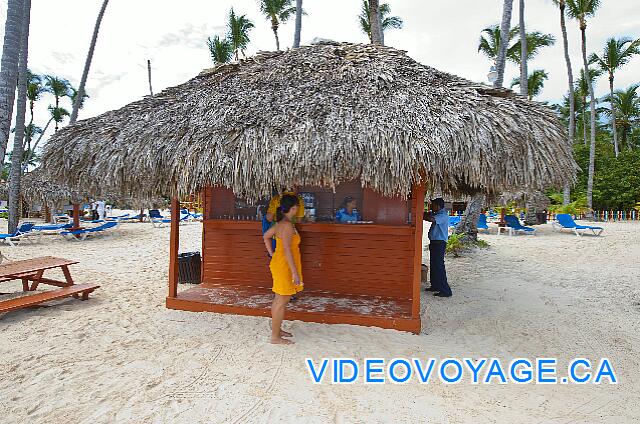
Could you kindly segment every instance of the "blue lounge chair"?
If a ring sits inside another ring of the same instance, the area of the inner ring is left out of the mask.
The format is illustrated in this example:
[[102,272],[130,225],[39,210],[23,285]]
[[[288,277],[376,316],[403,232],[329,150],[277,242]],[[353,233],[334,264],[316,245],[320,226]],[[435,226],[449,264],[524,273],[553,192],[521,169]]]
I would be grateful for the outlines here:
[[599,236],[603,232],[604,228],[596,226],[578,225],[573,219],[570,214],[556,214],[556,220],[551,224],[554,229],[558,228],[561,232],[565,229],[571,230],[578,236],[584,235],[584,232],[589,231],[595,236]]
[[0,234],[0,241],[4,242],[10,245],[10,246],[14,246],[33,233],[34,223],[22,223],[12,234]]
[[110,228],[116,227],[119,224],[116,222],[107,222],[99,226],[78,230],[64,231],[60,233],[62,235],[66,237],[69,236],[74,239],[79,241],[84,240],[89,236],[91,236],[99,234]]
[[487,216],[484,214],[480,214],[479,217],[477,225],[477,229],[480,230],[489,230],[489,227],[487,223]]
[[506,228],[509,232],[510,236],[520,232],[527,234],[535,235],[535,229],[530,227],[523,226],[515,215],[506,215],[505,217],[506,227],[498,227],[498,234],[500,234],[502,230]]
[[451,231],[455,229],[455,228],[459,223],[461,219],[461,216],[450,216],[449,219],[449,230]]
[[41,225],[37,225],[33,227],[34,232],[35,231],[53,231],[64,230],[72,227],[72,223],[69,223],[65,224],[59,224]]
[[129,213],[118,216],[106,217],[105,220],[108,221],[119,221],[123,219],[127,219],[130,215]]
[[148,215],[150,219],[166,219],[166,217],[162,216],[159,210],[155,209],[150,209]]

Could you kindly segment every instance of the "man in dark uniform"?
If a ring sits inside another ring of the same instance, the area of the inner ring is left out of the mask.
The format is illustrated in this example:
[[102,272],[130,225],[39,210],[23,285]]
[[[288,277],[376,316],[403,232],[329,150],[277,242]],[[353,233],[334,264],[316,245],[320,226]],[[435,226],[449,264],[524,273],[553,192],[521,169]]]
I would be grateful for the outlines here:
[[452,297],[452,292],[447,281],[444,259],[448,237],[449,216],[445,208],[445,201],[441,198],[436,198],[431,201],[431,211],[424,213],[424,219],[432,223],[428,232],[430,259],[430,280],[431,286],[426,289],[428,291],[433,291],[435,296],[442,297]]

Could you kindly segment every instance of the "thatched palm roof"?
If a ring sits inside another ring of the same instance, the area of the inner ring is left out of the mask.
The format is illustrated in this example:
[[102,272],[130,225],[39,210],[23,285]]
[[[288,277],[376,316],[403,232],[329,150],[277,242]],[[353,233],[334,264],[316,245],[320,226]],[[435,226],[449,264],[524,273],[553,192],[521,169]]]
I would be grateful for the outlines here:
[[[89,201],[96,197],[85,191],[80,191],[72,188],[67,185],[52,181],[43,173],[41,168],[37,168],[32,171],[24,174],[21,180],[21,194],[28,203],[55,206],[59,206],[70,203],[81,203]],[[106,192],[102,191],[101,199],[111,203],[122,205],[138,207],[145,206],[145,207],[166,206],[167,203],[166,199],[158,198],[149,199],[145,198],[126,196]],[[8,198],[8,183],[0,183],[0,197]]]
[[149,196],[194,192],[205,185],[225,185],[241,196],[256,197],[270,194],[273,188],[300,185],[334,185],[360,175],[363,184],[388,195],[406,195],[413,183],[421,180],[453,192],[479,189],[493,193],[511,188],[560,186],[573,178],[576,166],[560,123],[550,109],[506,90],[492,88],[432,69],[413,60],[403,52],[389,47],[343,43],[325,43],[282,52],[263,52],[239,63],[216,67],[183,84],[58,131],[48,143],[42,161],[54,179],[94,192],[109,189]]

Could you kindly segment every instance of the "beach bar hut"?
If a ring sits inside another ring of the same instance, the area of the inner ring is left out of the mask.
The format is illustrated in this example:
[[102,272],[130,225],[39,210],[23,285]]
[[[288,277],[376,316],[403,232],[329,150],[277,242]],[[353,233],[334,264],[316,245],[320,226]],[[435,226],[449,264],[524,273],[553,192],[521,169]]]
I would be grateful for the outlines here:
[[[441,72],[417,62],[399,50],[383,46],[325,42],[281,52],[262,52],[246,60],[206,70],[192,80],[103,115],[81,121],[56,133],[45,148],[43,163],[52,178],[96,193],[108,189],[141,196],[172,196],[168,307],[182,310],[268,316],[271,298],[268,259],[261,237],[260,206],[276,191],[295,189],[308,201],[309,219],[297,225],[302,238],[304,292],[290,306],[286,318],[327,323],[350,323],[419,332],[421,327],[420,300],[420,265],[422,261],[422,217],[425,195],[435,187],[451,193],[498,192],[519,187],[559,187],[573,179],[576,167],[562,127],[550,109],[504,89],[496,89]],[[178,195],[203,194],[202,282],[197,286],[178,291],[179,217]],[[363,223],[342,224],[331,221],[337,207],[345,196],[356,198]]]

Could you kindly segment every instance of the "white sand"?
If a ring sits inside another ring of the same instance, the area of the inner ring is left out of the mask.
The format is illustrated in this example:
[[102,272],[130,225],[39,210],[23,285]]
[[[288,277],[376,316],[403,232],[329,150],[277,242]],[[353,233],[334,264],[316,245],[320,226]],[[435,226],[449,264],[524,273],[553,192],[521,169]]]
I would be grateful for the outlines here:
[[[640,223],[605,223],[606,233],[599,238],[553,233],[549,225],[540,227],[537,237],[482,236],[492,247],[457,259],[446,259],[454,297],[447,300],[423,296],[423,334],[417,335],[390,330],[343,325],[327,325],[296,322],[286,323],[298,341],[294,347],[273,346],[267,343],[269,320],[264,318],[172,311],[163,307],[167,289],[168,228],[154,229],[150,224],[122,224],[112,236],[79,243],[50,237],[40,244],[0,248],[11,260],[51,254],[81,261],[71,269],[77,283],[96,282],[102,285],[87,302],[69,299],[52,303],[50,307],[0,314],[0,422],[5,423],[334,423],[633,423],[640,419]],[[499,357],[505,362],[520,357],[557,356],[562,364],[574,357],[610,358],[621,382],[617,385],[497,385],[445,384],[365,385],[360,381],[351,385],[312,385],[303,358],[344,357],[420,357]],[[201,224],[181,226],[183,249],[199,249]],[[20,282],[0,283],[0,292],[20,291]]]

